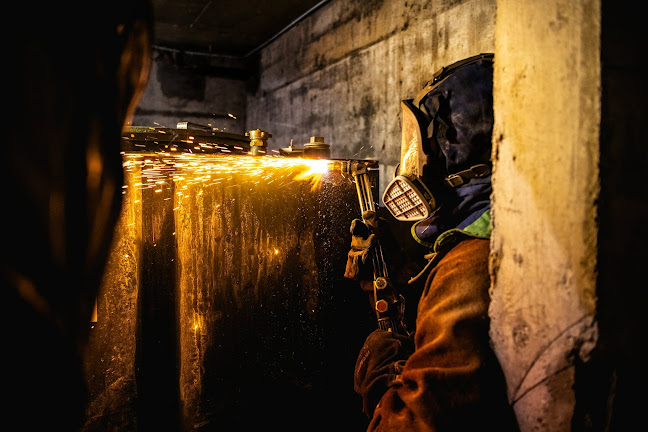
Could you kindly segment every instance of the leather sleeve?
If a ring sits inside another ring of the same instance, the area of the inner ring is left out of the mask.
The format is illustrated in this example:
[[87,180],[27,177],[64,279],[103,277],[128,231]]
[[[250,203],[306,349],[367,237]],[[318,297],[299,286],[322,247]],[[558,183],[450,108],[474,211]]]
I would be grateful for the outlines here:
[[488,268],[489,240],[469,238],[459,242],[442,258],[429,275],[418,308],[415,337],[415,350],[403,367],[400,385],[389,388],[376,407],[368,431],[441,431],[488,430],[507,431],[516,430],[513,414],[507,400],[504,379],[489,342],[489,322],[488,313],[490,278]]

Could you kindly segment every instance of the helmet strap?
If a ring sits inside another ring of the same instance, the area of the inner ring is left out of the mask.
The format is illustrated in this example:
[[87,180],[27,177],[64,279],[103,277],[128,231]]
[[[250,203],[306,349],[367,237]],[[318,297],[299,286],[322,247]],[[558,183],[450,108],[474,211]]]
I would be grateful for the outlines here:
[[469,169],[454,173],[445,178],[444,183],[449,186],[453,187],[457,187],[462,185],[474,178],[481,178],[485,177],[491,173],[491,167],[485,164],[479,164],[471,167]]

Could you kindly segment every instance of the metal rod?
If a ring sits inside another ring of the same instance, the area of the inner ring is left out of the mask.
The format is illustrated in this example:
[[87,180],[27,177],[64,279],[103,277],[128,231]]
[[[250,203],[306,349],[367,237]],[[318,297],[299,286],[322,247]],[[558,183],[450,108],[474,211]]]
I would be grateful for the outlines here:
[[361,215],[365,210],[365,206],[363,197],[363,193],[360,185],[361,177],[363,175],[358,175],[356,176],[355,177],[356,182],[356,187],[358,194],[359,203],[361,211]]
[[379,253],[379,259],[382,264],[381,266],[382,272],[382,276],[386,278],[388,278],[388,272],[382,249],[382,247],[379,247],[377,253],[378,255]]
[[[368,210],[371,211],[375,211],[375,207],[370,183],[367,178],[365,173],[362,173],[355,176],[361,211],[363,213]],[[372,259],[375,277],[388,277],[387,268],[382,249],[378,240],[376,246],[377,247],[373,248]]]
[[362,175],[363,179],[363,185],[365,189],[365,198],[368,206],[368,210],[375,211],[375,208],[371,191],[371,187],[369,182],[366,177],[366,175]]

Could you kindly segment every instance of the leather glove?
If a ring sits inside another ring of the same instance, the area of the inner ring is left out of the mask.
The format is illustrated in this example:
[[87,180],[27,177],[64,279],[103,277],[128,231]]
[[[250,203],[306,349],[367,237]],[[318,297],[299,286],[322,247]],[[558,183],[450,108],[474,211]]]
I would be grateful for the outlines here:
[[362,216],[364,220],[354,219],[351,224],[350,231],[352,236],[351,243],[351,249],[349,252],[344,276],[349,279],[360,281],[373,281],[373,264],[370,256],[371,252],[371,247],[388,232],[387,221],[379,216],[373,211],[365,211]]
[[368,227],[359,219],[354,219],[351,224],[350,231],[352,236],[351,241],[351,248],[348,254],[347,262],[344,277],[358,281],[365,280],[373,280],[373,267],[370,255],[370,249],[377,235],[370,232]]
[[414,342],[413,335],[405,336],[383,330],[377,329],[368,336],[357,358],[354,374],[354,390],[363,398],[363,411],[370,419],[373,415],[374,409],[388,388],[400,384],[400,374],[406,360],[414,351]]

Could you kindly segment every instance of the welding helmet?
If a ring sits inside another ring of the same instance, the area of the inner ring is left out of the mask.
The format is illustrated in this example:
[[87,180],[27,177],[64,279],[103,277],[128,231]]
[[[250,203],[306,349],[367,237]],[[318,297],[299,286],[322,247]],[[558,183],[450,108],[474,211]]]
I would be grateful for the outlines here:
[[385,189],[383,199],[385,206],[396,219],[403,221],[418,221],[430,217],[441,205],[450,189],[459,187],[472,179],[490,175],[491,140],[493,121],[492,96],[492,74],[493,54],[480,54],[441,68],[413,99],[401,101],[402,115],[402,130],[400,162],[395,171],[394,178]]

